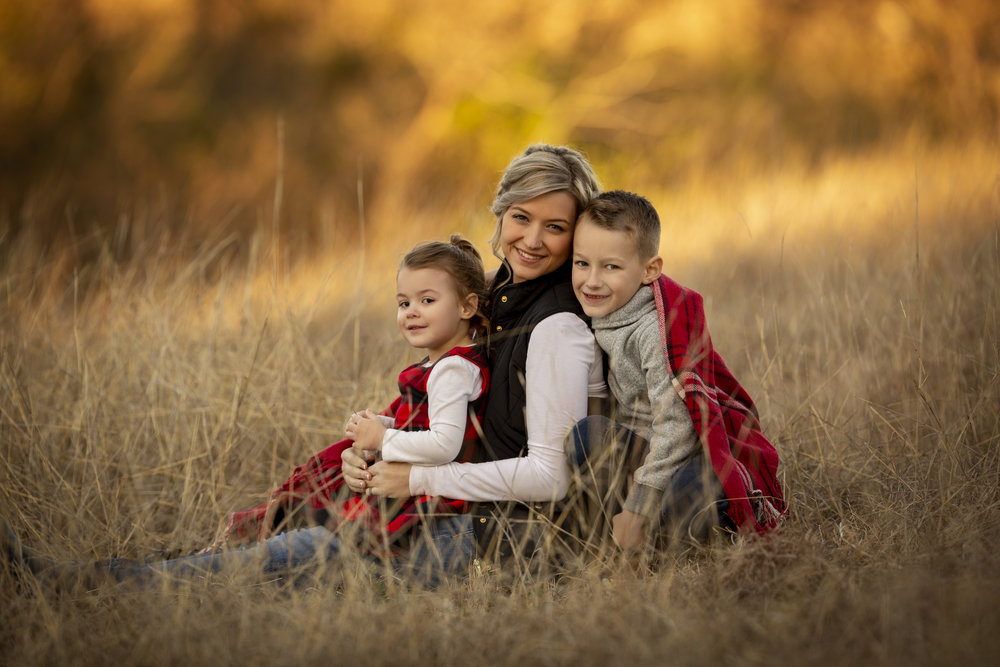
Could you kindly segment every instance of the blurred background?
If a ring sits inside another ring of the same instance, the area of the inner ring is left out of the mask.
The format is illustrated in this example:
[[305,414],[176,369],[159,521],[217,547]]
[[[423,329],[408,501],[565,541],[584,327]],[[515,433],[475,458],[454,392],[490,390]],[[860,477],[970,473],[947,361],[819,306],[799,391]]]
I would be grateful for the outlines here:
[[74,262],[86,262],[102,249],[122,260],[165,244],[183,254],[214,244],[232,258],[246,256],[251,237],[298,257],[357,245],[363,237],[369,251],[383,247],[398,255],[417,239],[462,230],[484,245],[493,225],[488,210],[497,177],[509,160],[531,142],[569,143],[590,157],[605,185],[646,193],[659,206],[701,183],[723,191],[727,184],[791,170],[806,175],[848,155],[890,153],[916,146],[995,144],[1000,123],[1000,4],[989,0],[551,0],[545,3],[375,0],[0,0],[0,246],[29,233],[41,248],[72,245]]

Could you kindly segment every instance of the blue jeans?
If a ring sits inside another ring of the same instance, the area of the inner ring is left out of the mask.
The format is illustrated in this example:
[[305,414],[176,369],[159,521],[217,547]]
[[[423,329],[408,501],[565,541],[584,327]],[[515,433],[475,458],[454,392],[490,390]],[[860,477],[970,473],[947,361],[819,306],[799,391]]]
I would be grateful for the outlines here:
[[[630,474],[642,461],[648,450],[648,442],[628,428],[601,415],[591,415],[578,422],[569,436],[567,447],[570,464],[582,487],[592,486],[600,494],[606,515],[610,517],[621,511],[626,497]],[[673,475],[663,493],[658,530],[660,536],[674,539],[686,537],[695,541],[705,541],[714,526],[730,527],[731,523],[724,513],[728,506],[721,485],[707,463],[703,454],[700,450]]]
[[[358,552],[345,545],[337,535],[322,526],[289,531],[245,547],[213,554],[195,555],[146,564],[117,560],[106,562],[111,575],[122,582],[151,583],[160,575],[178,579],[193,579],[221,572],[256,571],[266,575],[292,575],[318,573],[324,567],[336,566],[337,562],[346,563],[347,559],[360,557]],[[418,531],[405,553],[390,558],[388,562],[394,574],[409,581],[431,587],[439,585],[447,577],[466,573],[476,554],[476,544],[472,529],[472,517],[467,515],[430,518]],[[373,562],[380,562],[376,556],[361,556]]]

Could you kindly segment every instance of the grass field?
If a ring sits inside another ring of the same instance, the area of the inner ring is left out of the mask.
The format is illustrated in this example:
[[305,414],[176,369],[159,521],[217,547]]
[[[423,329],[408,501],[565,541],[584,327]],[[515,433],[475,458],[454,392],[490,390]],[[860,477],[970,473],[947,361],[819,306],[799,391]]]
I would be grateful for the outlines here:
[[[1,573],[0,662],[7,664],[844,664],[990,664],[1000,659],[1000,174],[996,146],[969,144],[948,149],[885,148],[822,165],[702,179],[680,194],[648,193],[661,211],[667,273],[704,294],[715,344],[759,404],[764,426],[779,448],[790,511],[778,535],[625,563],[614,554],[588,559],[558,579],[516,580],[481,572],[431,592],[380,582],[363,570],[293,588],[247,579],[209,581],[139,593],[114,587],[56,593]],[[391,269],[406,247],[338,248],[301,260],[251,238],[236,256],[225,238],[191,255],[140,237],[125,260],[112,242],[89,264],[76,263],[73,246],[55,247],[27,231],[0,239],[0,509],[27,543],[54,558],[134,557],[210,542],[226,511],[252,505],[295,464],[334,439],[351,409],[384,405],[393,394],[396,374],[413,356],[394,331]],[[491,221],[483,220],[477,239],[484,249]],[[426,234],[443,238],[449,221]],[[358,288],[359,273],[374,277]]]

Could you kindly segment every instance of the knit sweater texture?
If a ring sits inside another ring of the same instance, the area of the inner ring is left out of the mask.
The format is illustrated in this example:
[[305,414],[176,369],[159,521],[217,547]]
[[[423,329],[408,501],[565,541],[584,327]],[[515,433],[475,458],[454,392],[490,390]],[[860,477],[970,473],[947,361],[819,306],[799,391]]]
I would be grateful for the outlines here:
[[609,359],[608,384],[616,403],[616,420],[649,442],[648,451],[641,466],[634,472],[634,483],[625,501],[625,509],[658,520],[664,492],[673,474],[687,461],[700,451],[700,444],[689,411],[674,386],[664,359],[654,297],[651,289],[641,287],[628,303],[604,317],[593,319],[592,324],[596,340]]

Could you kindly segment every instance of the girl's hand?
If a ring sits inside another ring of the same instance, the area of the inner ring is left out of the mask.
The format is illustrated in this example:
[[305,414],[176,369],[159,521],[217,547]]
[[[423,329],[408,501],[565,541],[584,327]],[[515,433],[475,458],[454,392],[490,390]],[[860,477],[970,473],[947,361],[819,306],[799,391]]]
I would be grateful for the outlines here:
[[354,441],[354,446],[360,450],[380,451],[386,429],[381,420],[377,415],[369,410],[365,410],[359,413],[354,413],[349,419],[345,428],[345,434]]
[[341,469],[345,482],[350,490],[357,493],[363,493],[368,487],[372,479],[372,474],[368,470],[368,464],[358,451],[352,447],[343,451],[342,456],[342,465]]
[[368,484],[369,492],[374,495],[392,498],[405,498],[411,495],[409,485],[409,476],[412,465],[408,463],[380,461],[370,467],[369,471],[372,476]]

